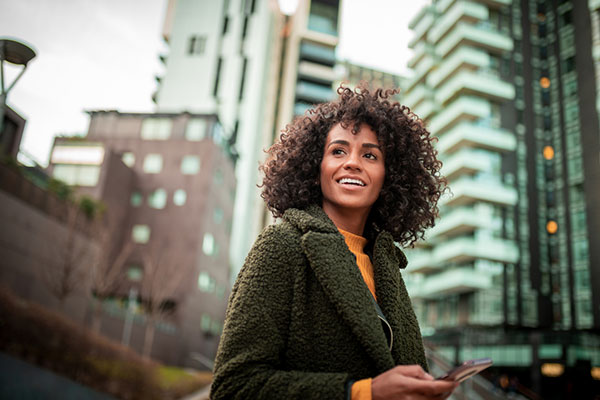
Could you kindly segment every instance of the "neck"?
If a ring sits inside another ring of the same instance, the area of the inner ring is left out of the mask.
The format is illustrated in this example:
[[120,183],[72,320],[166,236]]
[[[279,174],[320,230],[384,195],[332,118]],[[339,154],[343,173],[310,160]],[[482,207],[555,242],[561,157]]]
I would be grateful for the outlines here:
[[336,227],[359,236],[363,236],[364,230],[369,213],[370,210],[343,209],[335,208],[328,206],[328,203],[324,203],[322,207],[324,211],[333,222]]

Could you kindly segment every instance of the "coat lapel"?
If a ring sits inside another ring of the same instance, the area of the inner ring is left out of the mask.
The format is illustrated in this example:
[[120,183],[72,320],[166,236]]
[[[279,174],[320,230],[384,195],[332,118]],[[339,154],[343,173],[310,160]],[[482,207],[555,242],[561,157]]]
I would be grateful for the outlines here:
[[403,253],[395,245],[392,237],[388,232],[383,232],[377,238],[373,251],[374,277],[379,305],[391,326],[394,333],[394,345],[392,349],[392,354],[396,364],[411,364],[417,362],[427,369],[419,326],[411,304],[399,269],[406,267],[407,262]]
[[343,237],[320,207],[308,209],[308,213],[295,210],[292,216],[286,212],[288,220],[293,223],[304,233],[301,240],[302,246],[312,269],[324,292],[328,297],[342,318],[348,325],[363,347],[373,360],[378,369],[382,372],[394,366],[394,361],[388,347],[387,341],[371,299],[371,295],[363,280],[353,255],[347,247]]

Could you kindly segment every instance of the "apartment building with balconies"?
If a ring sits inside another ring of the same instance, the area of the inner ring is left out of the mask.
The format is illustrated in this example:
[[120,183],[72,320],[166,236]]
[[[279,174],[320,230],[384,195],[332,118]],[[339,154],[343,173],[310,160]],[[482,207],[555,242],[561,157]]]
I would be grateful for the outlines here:
[[[597,80],[600,29],[599,2],[516,0],[437,0],[421,9],[411,22],[413,55],[408,64],[414,74],[406,81],[404,103],[427,122],[428,128],[439,140],[436,146],[450,190],[440,201],[440,219],[426,234],[426,239],[408,251],[409,265],[405,277],[425,336],[439,346],[440,351],[456,362],[476,356],[492,356],[497,369],[517,376],[522,382],[547,398],[566,395],[549,387],[565,387],[574,370],[584,364],[590,381],[600,374],[600,271],[593,267],[599,263],[600,251],[593,246],[600,234],[598,164],[600,155]],[[543,366],[554,363],[561,372],[552,376]]]

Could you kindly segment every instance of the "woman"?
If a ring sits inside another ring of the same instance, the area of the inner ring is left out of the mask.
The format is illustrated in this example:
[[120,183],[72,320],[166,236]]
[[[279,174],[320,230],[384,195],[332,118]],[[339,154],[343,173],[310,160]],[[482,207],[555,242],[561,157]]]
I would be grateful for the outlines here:
[[363,86],[354,91],[340,86],[338,101],[319,105],[306,116],[287,126],[279,141],[269,149],[269,159],[261,168],[265,175],[262,195],[274,216],[282,219],[281,223],[267,227],[258,238],[248,256],[231,294],[225,325],[216,360],[211,399],[420,399],[445,398],[455,387],[454,383],[434,380],[426,371],[427,365],[418,325],[399,270],[406,266],[406,258],[394,242],[409,245],[422,236],[425,229],[433,225],[444,181],[439,175],[440,163],[432,146],[433,139],[418,118],[407,108],[389,100],[393,90],[371,92]]

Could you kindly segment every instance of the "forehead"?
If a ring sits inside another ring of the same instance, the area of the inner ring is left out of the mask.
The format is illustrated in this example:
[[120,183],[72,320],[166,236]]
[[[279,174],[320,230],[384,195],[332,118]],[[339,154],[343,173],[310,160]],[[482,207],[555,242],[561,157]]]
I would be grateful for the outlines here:
[[378,141],[377,135],[370,126],[364,123],[360,125],[360,129],[355,134],[353,131],[354,125],[349,125],[346,129],[339,123],[332,127],[328,133],[326,140],[326,144],[336,140],[343,140],[351,142],[366,142],[370,143],[379,144],[379,139]]

